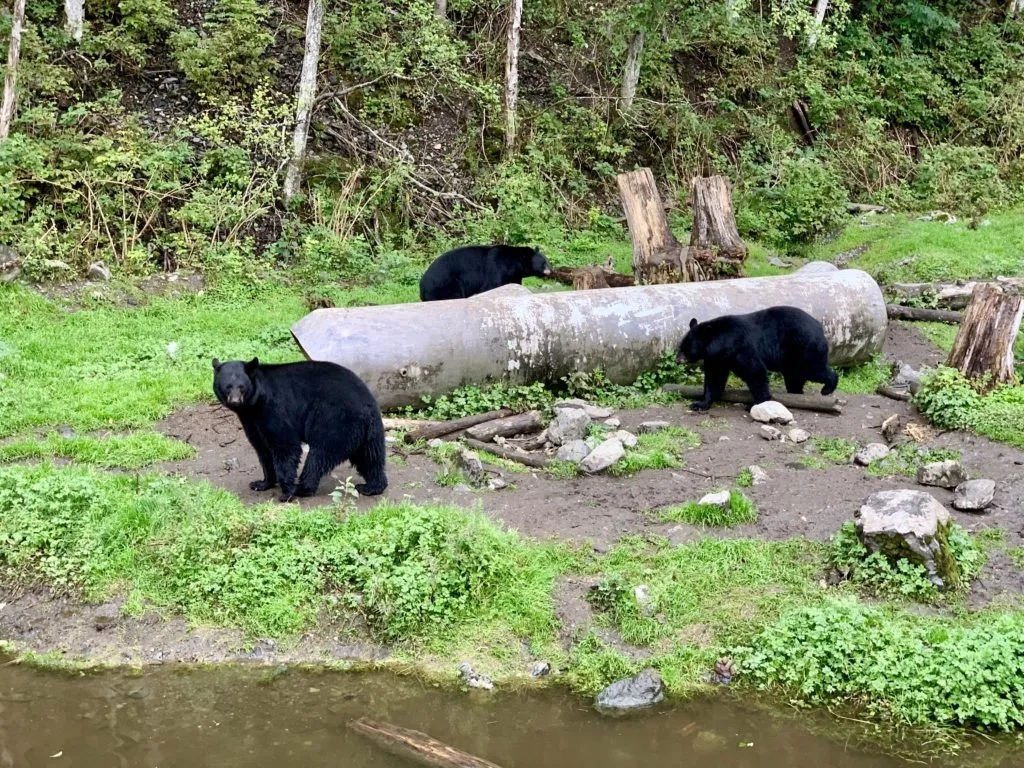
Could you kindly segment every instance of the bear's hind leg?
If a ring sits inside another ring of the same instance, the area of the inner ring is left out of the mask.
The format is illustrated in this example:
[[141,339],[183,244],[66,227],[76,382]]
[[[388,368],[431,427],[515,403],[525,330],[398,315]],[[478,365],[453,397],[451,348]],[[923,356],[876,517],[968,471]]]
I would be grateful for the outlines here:
[[791,373],[783,375],[787,393],[792,394],[803,394],[803,391],[806,380],[803,376]]
[[356,490],[361,494],[367,496],[380,495],[387,487],[388,483],[385,471],[386,455],[386,447],[382,425],[378,423],[372,426],[365,442],[351,460],[354,466],[364,479],[365,483],[355,485]]
[[310,445],[305,464],[296,484],[295,496],[311,496],[316,494],[323,477],[340,464],[342,459],[322,446],[316,445]]

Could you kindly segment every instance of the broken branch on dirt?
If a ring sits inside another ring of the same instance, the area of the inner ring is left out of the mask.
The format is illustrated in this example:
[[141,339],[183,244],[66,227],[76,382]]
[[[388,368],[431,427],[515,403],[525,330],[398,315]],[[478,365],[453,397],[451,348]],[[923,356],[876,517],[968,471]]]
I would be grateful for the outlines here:
[[958,325],[963,319],[963,313],[949,310],[944,310],[910,307],[894,304],[886,304],[888,318],[917,321],[944,322]]
[[535,433],[543,429],[544,425],[540,411],[528,411],[528,412],[479,424],[466,429],[467,436],[482,442],[493,442],[496,437],[510,437]]
[[[800,395],[785,393],[778,393],[773,395],[773,400],[789,408],[840,415],[843,409],[837,398],[812,395]],[[703,387],[686,385],[667,384],[662,387],[662,391],[676,393],[686,398],[691,398],[695,399],[703,397]],[[723,402],[753,404],[753,397],[748,390],[732,389],[726,389],[720,398]]]
[[405,442],[410,444],[422,440],[444,437],[467,429],[473,426],[497,419],[515,415],[515,411],[508,409],[502,409],[481,414],[472,415],[458,419],[442,422],[434,426],[421,428],[405,435]]
[[467,437],[466,442],[467,447],[520,463],[527,466],[540,469],[544,469],[548,467],[549,463],[547,459],[525,453],[512,449],[502,447],[493,443],[485,443]]

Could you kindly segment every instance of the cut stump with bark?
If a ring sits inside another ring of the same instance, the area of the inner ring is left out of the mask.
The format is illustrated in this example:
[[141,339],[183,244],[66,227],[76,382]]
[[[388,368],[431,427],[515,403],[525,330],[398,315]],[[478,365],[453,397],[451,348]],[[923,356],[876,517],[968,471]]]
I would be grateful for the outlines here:
[[988,375],[987,386],[1016,382],[1014,367],[1014,346],[1020,327],[1024,306],[1019,290],[1013,287],[988,283],[977,286],[967,307],[946,364],[961,371],[967,378],[982,379]]
[[633,270],[637,284],[664,284],[690,281],[693,277],[689,263],[689,250],[676,239],[669,228],[663,205],[652,172],[648,167],[618,175],[617,182],[633,245]]
[[738,232],[732,203],[731,186],[727,177],[719,175],[710,177],[696,177],[691,180],[690,189],[693,213],[690,247],[690,256],[699,263],[706,275],[731,277],[742,275],[747,252],[747,247]]

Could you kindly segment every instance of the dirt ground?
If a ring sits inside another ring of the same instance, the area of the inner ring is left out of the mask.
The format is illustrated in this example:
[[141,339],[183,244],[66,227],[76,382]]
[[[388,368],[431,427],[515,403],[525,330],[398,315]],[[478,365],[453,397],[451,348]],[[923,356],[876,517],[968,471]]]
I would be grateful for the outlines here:
[[[759,437],[757,425],[741,405],[718,406],[709,414],[694,414],[683,403],[615,413],[627,430],[646,420],[663,420],[692,430],[701,435],[701,445],[686,454],[686,470],[647,470],[630,477],[600,476],[558,480],[538,470],[522,473],[499,471],[510,487],[494,492],[441,487],[434,480],[440,468],[425,455],[404,455],[398,445],[389,450],[387,499],[475,506],[501,524],[533,538],[561,537],[605,551],[623,534],[662,534],[678,545],[703,536],[825,540],[853,515],[869,494],[877,490],[918,487],[910,477],[874,478],[853,464],[809,469],[799,459],[815,452],[810,443],[769,442]],[[383,650],[341,639],[353,636],[343,628],[324,627],[286,651],[266,642],[244,649],[236,632],[191,630],[179,619],[160,620],[155,614],[136,619],[117,616],[117,604],[82,606],[36,594],[6,597],[0,592],[0,635],[23,648],[64,651],[70,657],[108,660],[113,663],[247,659],[271,662],[333,658],[377,658]],[[156,428],[195,447],[195,459],[162,465],[160,469],[202,478],[253,503],[275,497],[250,491],[248,483],[261,476],[256,458],[233,414],[218,406],[197,406],[173,414]],[[1017,513],[1024,498],[1024,452],[971,434],[933,432],[926,446],[960,449],[968,475],[996,480],[995,504],[979,515],[953,511],[951,490],[927,489],[972,533],[991,527],[1003,528],[1009,546],[1020,546],[1024,535]],[[755,464],[768,472],[768,481],[743,490],[758,505],[758,522],[730,529],[706,529],[656,522],[653,509],[697,499],[712,488],[730,486],[742,468]],[[797,425],[815,437],[842,437],[863,443],[884,442],[879,425],[892,413],[906,421],[918,421],[911,405],[877,396],[848,395],[841,416],[796,411]],[[994,553],[970,594],[969,604],[977,609],[1003,594],[1024,594],[1024,573],[1000,553]],[[940,362],[944,354],[912,328],[893,321],[887,334],[886,357],[918,366]],[[561,585],[557,601],[566,634],[590,622],[589,607],[581,597],[589,585],[578,579]],[[331,503],[330,491],[352,471],[346,464],[323,482],[318,495],[300,502],[306,507]],[[358,507],[367,509],[379,500],[360,497]]]

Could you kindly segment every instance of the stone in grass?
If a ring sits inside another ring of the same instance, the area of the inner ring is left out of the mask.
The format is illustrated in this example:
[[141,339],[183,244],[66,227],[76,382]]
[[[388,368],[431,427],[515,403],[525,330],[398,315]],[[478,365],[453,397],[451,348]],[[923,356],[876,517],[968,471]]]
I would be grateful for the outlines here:
[[981,511],[988,507],[993,501],[995,488],[995,481],[988,479],[976,479],[964,482],[958,485],[955,490],[955,495],[952,505],[955,509],[963,511]]
[[931,583],[940,588],[955,588],[960,584],[959,567],[952,554],[948,542],[948,532],[951,521],[950,512],[927,492],[904,489],[875,492],[871,494],[855,515],[856,531],[861,542],[870,552],[880,552],[891,561],[906,559],[924,566]]
[[759,433],[764,439],[772,441],[782,440],[782,432],[774,426],[764,425],[760,429]]
[[645,421],[640,424],[637,429],[637,434],[650,434],[662,431],[671,427],[670,423],[666,421]]
[[794,419],[790,411],[783,405],[776,401],[767,401],[752,406],[750,413],[752,419],[762,423],[776,423],[787,424],[791,423]]
[[625,450],[620,440],[612,438],[603,442],[582,460],[579,465],[580,469],[589,474],[601,472],[614,464],[625,455]]
[[555,445],[563,445],[576,440],[583,440],[586,436],[591,422],[591,418],[584,409],[573,407],[555,408],[555,416],[548,428],[548,435],[551,442]]
[[955,460],[947,460],[925,464],[917,469],[917,482],[923,485],[939,487],[950,489],[954,488],[967,480],[967,474],[961,463]]
[[856,453],[853,458],[854,462],[859,465],[867,467],[889,455],[890,449],[886,445],[879,443],[870,443]]
[[698,503],[701,505],[715,506],[724,509],[728,507],[730,503],[730,492],[727,490],[724,491],[709,493],[703,496]]
[[583,440],[574,440],[560,447],[556,453],[556,459],[559,461],[568,461],[578,463],[587,457],[591,452],[590,446]]
[[764,469],[756,465],[751,465],[747,468],[750,473],[751,479],[751,485],[760,485],[769,480],[769,475]]
[[632,433],[626,430],[618,430],[609,436],[609,437],[618,439],[627,448],[635,447],[638,442],[638,438]]
[[623,711],[651,706],[664,700],[664,684],[659,672],[654,669],[646,669],[637,675],[614,682],[599,693],[594,701],[597,709],[606,712]]
[[476,673],[468,662],[463,662],[459,668],[460,676],[467,687],[486,690],[490,690],[494,688],[493,683],[489,677]]
[[480,458],[472,452],[467,450],[460,451],[458,460],[459,468],[462,470],[470,484],[477,487],[483,486],[487,480],[487,475]]

